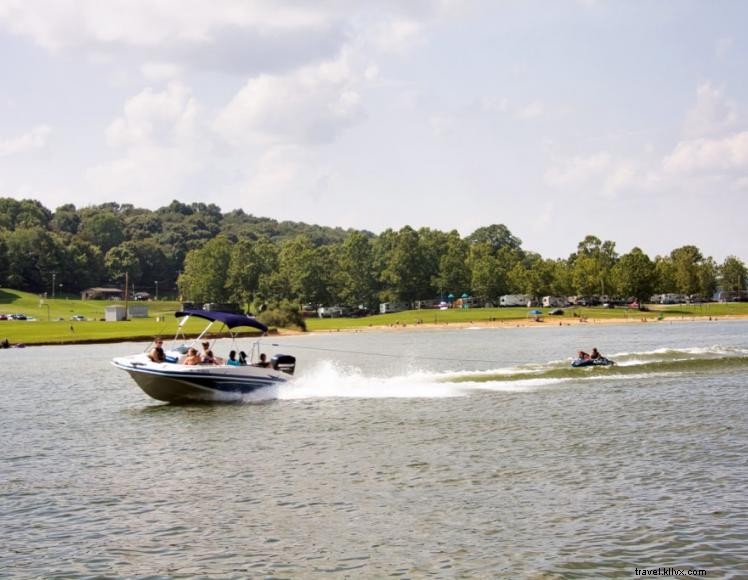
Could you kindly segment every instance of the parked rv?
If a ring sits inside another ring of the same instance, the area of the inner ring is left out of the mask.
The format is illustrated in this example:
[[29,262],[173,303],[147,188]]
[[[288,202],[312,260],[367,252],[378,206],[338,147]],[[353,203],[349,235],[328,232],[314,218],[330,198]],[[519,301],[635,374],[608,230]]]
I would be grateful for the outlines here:
[[530,301],[531,303],[532,297],[522,294],[513,294],[509,295],[504,295],[500,297],[499,303],[500,307],[527,306]]

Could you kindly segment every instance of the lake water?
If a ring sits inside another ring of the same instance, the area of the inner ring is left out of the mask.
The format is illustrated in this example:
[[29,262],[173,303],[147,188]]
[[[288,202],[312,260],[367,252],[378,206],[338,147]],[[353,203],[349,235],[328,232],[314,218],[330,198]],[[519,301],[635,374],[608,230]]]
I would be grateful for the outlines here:
[[[148,399],[128,376],[109,365],[110,358],[144,350],[144,343],[0,350],[0,449],[0,577],[66,578],[101,576],[334,578],[385,577],[493,578],[634,577],[636,569],[706,570],[708,577],[746,577],[748,566],[748,322],[701,322],[697,323],[345,333],[264,339],[265,352],[287,352],[298,357],[297,379],[269,401],[255,396],[242,404],[173,406]],[[616,367],[569,370],[569,356],[595,346],[619,363]]]

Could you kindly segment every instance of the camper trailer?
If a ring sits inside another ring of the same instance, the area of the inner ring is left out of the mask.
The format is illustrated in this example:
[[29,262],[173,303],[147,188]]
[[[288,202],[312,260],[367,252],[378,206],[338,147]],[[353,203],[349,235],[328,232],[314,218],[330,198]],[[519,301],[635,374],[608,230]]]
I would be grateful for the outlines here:
[[557,296],[544,296],[542,300],[542,305],[547,308],[564,307],[568,304],[565,298]]
[[511,295],[501,295],[499,303],[500,307],[525,306],[533,299],[530,296],[521,294],[513,294]]
[[409,305],[405,303],[395,302],[386,302],[384,303],[380,303],[379,308],[381,314],[400,312],[409,309]]

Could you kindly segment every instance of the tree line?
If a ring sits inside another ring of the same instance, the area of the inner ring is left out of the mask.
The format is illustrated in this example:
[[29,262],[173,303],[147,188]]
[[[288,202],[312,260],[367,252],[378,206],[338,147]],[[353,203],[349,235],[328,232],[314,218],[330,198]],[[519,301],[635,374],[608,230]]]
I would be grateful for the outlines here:
[[522,242],[502,223],[481,227],[468,236],[426,228],[389,229],[379,234],[261,218],[237,210],[223,214],[215,204],[173,202],[155,211],[114,203],[78,208],[69,203],[51,211],[37,201],[0,198],[0,280],[5,286],[38,293],[77,292],[90,286],[123,285],[126,273],[135,289],[196,302],[236,302],[257,309],[260,305],[295,304],[329,305],[340,304],[373,308],[380,302],[407,302],[464,293],[495,304],[503,294],[578,296],[604,295],[645,300],[657,292],[711,297],[717,289],[734,292],[746,291],[746,266],[740,258],[730,255],[720,264],[691,244],[674,249],[669,254],[651,258],[638,247],[620,256],[613,242],[588,234],[567,259],[548,259],[522,248]]

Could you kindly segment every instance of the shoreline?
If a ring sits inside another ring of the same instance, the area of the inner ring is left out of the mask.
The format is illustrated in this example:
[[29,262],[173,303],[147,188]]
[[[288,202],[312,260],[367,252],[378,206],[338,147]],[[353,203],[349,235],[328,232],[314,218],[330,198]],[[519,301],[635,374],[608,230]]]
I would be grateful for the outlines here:
[[545,328],[589,326],[609,326],[639,324],[663,324],[674,323],[735,321],[748,320],[748,315],[722,315],[720,316],[698,316],[665,318],[661,320],[652,317],[632,318],[603,318],[561,319],[557,320],[550,318],[540,321],[529,319],[481,320],[462,322],[376,325],[338,329],[303,331],[288,329],[278,329],[277,336],[289,336],[309,334],[349,333],[368,332],[393,332],[419,330],[457,330],[473,328],[511,329],[522,328]]
[[[666,324],[696,322],[724,322],[748,320],[748,315],[722,315],[718,316],[689,316],[665,318],[661,320],[652,317],[630,318],[564,318],[556,320],[551,317],[538,321],[526,319],[481,320],[462,322],[374,325],[334,329],[324,329],[304,331],[293,329],[273,329],[267,335],[276,337],[339,333],[421,331],[441,331],[488,328],[493,329],[542,328],[593,326],[609,326],[639,324]],[[8,348],[20,348],[42,346],[60,346],[106,344],[133,342],[148,342],[152,338],[139,336],[116,337],[85,339],[85,338],[63,341],[47,341],[11,344]],[[197,334],[193,336],[187,334],[186,338],[197,338]],[[240,338],[255,338],[248,335]]]

